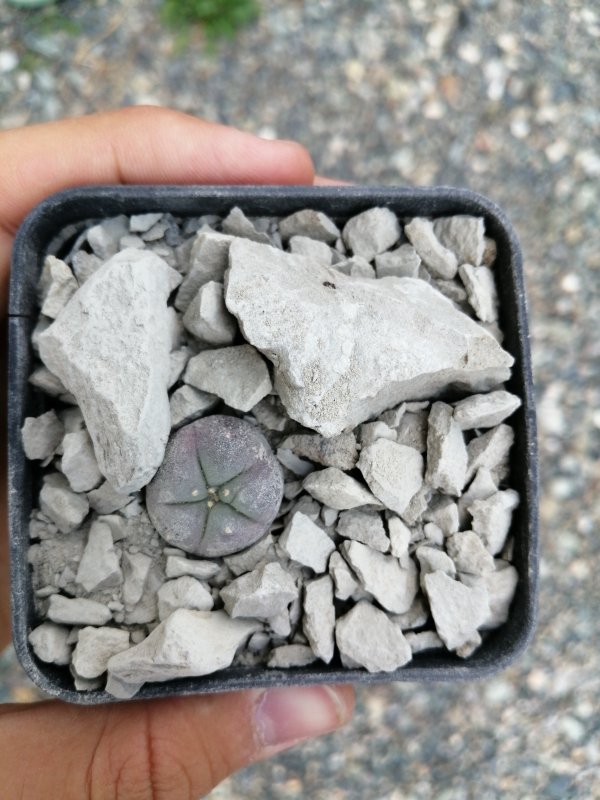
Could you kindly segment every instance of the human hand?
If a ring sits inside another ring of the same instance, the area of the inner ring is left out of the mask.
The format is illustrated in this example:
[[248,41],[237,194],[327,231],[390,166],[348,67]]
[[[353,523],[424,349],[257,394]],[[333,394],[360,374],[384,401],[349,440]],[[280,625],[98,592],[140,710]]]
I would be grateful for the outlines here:
[[[233,771],[287,748],[301,740],[334,730],[350,718],[353,705],[352,688],[319,686],[247,691],[216,695],[183,697],[88,708],[50,701],[28,706],[11,704],[0,707],[0,784],[3,798],[81,800],[92,797],[96,800],[196,800]],[[29,210],[43,198],[60,189],[83,184],[122,183],[241,183],[312,184],[315,177],[310,156],[300,145],[290,142],[270,141],[164,109],[138,107],[0,133],[0,322],[5,340],[10,252],[15,231]],[[9,586],[5,456],[6,386],[0,385],[0,651],[10,639]],[[6,380],[6,369],[0,353],[0,384]]]

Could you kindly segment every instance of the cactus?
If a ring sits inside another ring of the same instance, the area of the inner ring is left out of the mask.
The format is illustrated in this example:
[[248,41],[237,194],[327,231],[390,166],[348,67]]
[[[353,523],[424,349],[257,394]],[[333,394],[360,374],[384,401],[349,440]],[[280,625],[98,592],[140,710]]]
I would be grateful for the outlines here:
[[165,541],[191,554],[206,557],[219,557],[242,550],[257,542],[268,529],[279,509],[283,492],[283,477],[281,469],[267,441],[254,426],[236,417],[213,415],[185,425],[170,437],[161,467],[146,488],[146,506],[152,522]]

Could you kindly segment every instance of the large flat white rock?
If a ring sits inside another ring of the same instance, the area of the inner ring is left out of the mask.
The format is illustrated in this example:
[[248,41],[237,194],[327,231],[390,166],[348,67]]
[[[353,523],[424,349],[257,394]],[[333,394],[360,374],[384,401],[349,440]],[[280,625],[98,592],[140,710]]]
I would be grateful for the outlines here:
[[149,251],[127,249],[112,258],[96,271],[73,296],[52,324],[39,337],[40,356],[46,365],[75,397],[84,417],[102,474],[122,493],[135,491],[149,482],[162,460],[170,428],[170,417],[168,395],[170,337],[167,298],[181,277],[160,258]]
[[387,610],[396,614],[405,613],[411,607],[418,590],[418,583],[416,567],[412,559],[407,560],[407,565],[404,569],[394,556],[385,555],[356,541],[346,541],[341,546],[342,553],[358,577],[363,588],[372,595]]
[[303,630],[315,655],[326,663],[330,663],[334,653],[334,641],[335,615],[333,582],[330,576],[326,575],[322,577],[307,583],[305,588],[304,605]]
[[478,631],[490,614],[489,598],[486,586],[480,585],[471,588],[456,580],[441,571],[435,571],[424,576],[423,580],[424,590],[427,597],[438,634],[449,650],[456,650],[474,639]]
[[344,665],[363,667],[370,672],[390,672],[402,666],[412,659],[411,649],[399,626],[394,624],[384,612],[365,601],[361,601],[336,622],[336,640]]
[[236,652],[252,633],[263,627],[257,620],[233,620],[223,611],[201,611],[178,609],[156,627],[143,642],[109,658],[108,665],[109,676],[129,683],[158,682],[176,678],[206,675],[229,666],[233,660]]
[[508,379],[513,359],[486,330],[456,308],[442,294],[421,280],[410,278],[387,278],[376,280],[351,277],[299,255],[290,254],[246,240],[234,240],[229,250],[230,266],[225,278],[225,302],[230,312],[236,316],[246,339],[274,363],[275,386],[290,417],[330,438],[405,400],[429,398],[452,385],[470,391],[486,391]]
[[326,572],[329,557],[335,549],[335,544],[325,532],[307,516],[300,512],[295,512],[279,538],[279,546],[288,557],[303,566],[309,567],[317,574]]
[[[421,454],[414,448],[382,438],[377,440],[372,444],[363,448],[357,465],[374,495],[389,509],[401,515],[405,510],[412,498],[422,486],[424,466]],[[465,470],[466,468],[466,450],[465,452]]]

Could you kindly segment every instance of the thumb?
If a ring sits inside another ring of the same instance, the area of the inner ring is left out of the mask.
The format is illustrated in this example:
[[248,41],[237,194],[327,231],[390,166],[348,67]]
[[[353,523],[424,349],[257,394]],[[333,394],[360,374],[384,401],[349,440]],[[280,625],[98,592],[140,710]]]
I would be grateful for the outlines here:
[[4,797],[19,797],[23,800],[37,800],[41,797],[84,800],[197,800],[234,771],[289,747],[302,740],[335,730],[349,720],[353,710],[354,696],[352,687],[308,686],[238,692],[216,695],[183,697],[88,708],[51,701],[26,707],[14,705],[0,709],[0,780]]

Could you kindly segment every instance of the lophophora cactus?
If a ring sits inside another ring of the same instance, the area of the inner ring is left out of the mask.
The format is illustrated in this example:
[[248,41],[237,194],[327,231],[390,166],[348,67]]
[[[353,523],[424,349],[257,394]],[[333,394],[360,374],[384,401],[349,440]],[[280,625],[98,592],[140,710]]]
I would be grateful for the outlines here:
[[224,556],[244,549],[257,541],[267,530],[279,510],[283,492],[283,477],[281,469],[267,441],[253,425],[234,417],[221,415],[213,415],[184,426],[175,433],[168,442],[163,463],[146,489],[147,510],[156,529],[168,543],[194,555],[206,557]]

